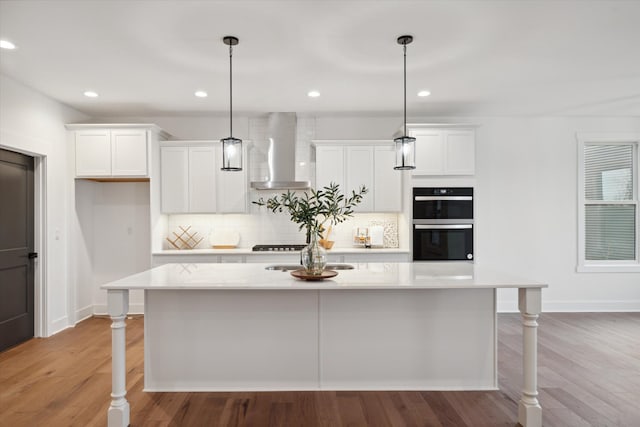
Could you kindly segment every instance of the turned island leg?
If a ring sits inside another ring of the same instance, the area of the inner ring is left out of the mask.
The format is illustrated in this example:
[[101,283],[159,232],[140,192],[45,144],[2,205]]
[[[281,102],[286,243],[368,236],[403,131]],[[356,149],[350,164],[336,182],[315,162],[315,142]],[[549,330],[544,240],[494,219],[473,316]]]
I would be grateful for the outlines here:
[[112,320],[112,385],[111,402],[108,412],[108,427],[125,427],[129,425],[130,408],[126,397],[126,336],[125,332],[126,324],[125,320],[128,311],[129,299],[128,290],[108,290],[108,312]]
[[518,421],[524,427],[542,427],[542,410],[537,398],[538,394],[537,389],[537,322],[538,316],[541,311],[541,288],[519,288],[519,310],[522,315],[523,323],[523,367],[524,381],[522,395],[518,407]]

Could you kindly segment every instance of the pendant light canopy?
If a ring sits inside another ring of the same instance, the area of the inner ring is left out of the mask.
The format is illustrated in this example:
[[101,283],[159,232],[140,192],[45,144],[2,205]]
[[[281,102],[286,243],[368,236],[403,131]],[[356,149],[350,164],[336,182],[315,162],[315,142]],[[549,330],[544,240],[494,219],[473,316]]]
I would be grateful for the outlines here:
[[397,43],[403,45],[404,63],[404,131],[403,135],[395,139],[394,138],[396,155],[395,170],[408,170],[415,169],[415,138],[407,136],[406,127],[406,45],[411,43],[413,41],[413,37],[409,35],[398,36]]
[[237,45],[239,42],[238,38],[231,36],[225,36],[223,39],[224,44],[229,45],[230,80],[230,106],[229,110],[230,126],[230,136],[221,140],[222,144],[223,158],[221,171],[242,171],[242,140],[232,136],[232,125],[233,121],[232,108],[232,60],[233,46]]

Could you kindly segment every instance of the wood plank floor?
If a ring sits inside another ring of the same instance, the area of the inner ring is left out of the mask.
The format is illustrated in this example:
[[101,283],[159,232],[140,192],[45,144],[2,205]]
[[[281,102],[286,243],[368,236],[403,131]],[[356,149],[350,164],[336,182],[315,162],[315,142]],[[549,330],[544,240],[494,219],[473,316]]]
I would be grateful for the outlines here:
[[[476,427],[515,426],[521,383],[521,334],[520,317],[516,314],[500,314],[499,319],[499,378],[501,390],[486,392],[351,392],[143,393],[143,318],[128,319],[127,340],[128,398],[132,406],[131,426],[471,426]],[[565,314],[556,313],[541,315],[539,333],[539,388],[544,426],[640,426],[640,313],[595,313]],[[34,339],[0,354],[0,426],[105,426],[110,389],[110,320],[103,318],[91,318],[48,339]]]

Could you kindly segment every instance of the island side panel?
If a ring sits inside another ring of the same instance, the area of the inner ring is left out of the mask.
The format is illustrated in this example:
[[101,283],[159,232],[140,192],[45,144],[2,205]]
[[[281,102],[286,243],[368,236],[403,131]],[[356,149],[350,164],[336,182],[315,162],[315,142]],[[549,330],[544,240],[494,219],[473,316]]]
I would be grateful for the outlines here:
[[316,291],[232,290],[146,290],[145,337],[145,391],[291,390],[308,390],[317,388],[318,356],[317,312],[318,296]]
[[496,389],[496,372],[495,289],[445,289],[415,290],[320,291],[320,372],[322,389],[332,389],[469,390]]

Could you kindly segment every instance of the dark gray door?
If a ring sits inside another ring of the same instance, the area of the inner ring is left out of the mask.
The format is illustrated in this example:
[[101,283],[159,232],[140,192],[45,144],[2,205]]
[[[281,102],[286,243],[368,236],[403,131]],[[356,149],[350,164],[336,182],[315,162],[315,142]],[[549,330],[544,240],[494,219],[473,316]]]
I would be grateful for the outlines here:
[[34,229],[34,161],[32,157],[0,149],[0,351],[33,337],[34,333]]

